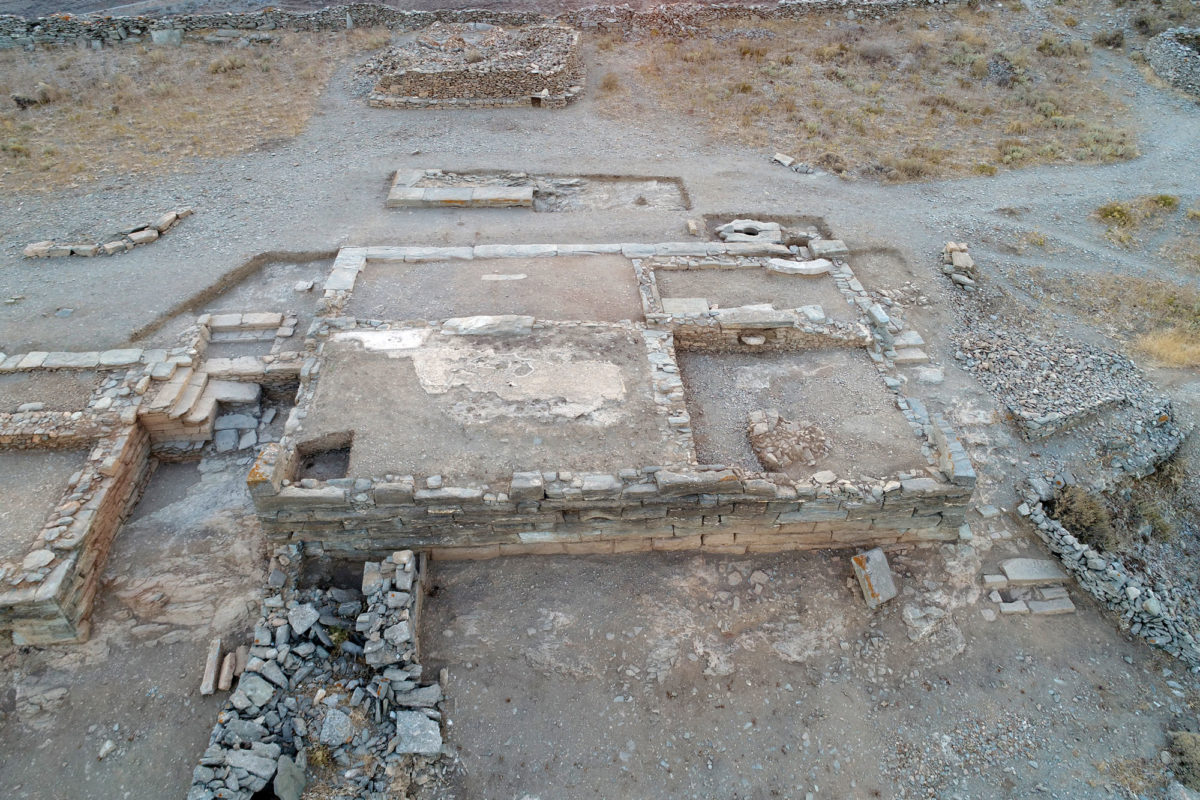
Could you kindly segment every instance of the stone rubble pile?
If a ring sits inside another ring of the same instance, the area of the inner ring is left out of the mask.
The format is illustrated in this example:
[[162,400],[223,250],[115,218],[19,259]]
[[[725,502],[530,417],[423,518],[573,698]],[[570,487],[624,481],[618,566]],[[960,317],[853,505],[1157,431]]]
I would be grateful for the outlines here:
[[945,246],[942,253],[942,270],[944,274],[948,275],[954,284],[965,291],[973,291],[977,284],[978,274],[975,263],[970,255],[966,244],[948,242]]
[[1170,400],[1157,394],[1129,359],[1115,352],[1056,335],[1040,337],[1028,334],[1001,321],[987,321],[976,318],[969,329],[955,337],[956,359],[1007,407],[1025,436],[1030,439],[1047,436],[1104,409],[1122,405],[1134,407],[1150,427],[1167,425],[1171,420]]
[[769,471],[778,472],[795,463],[813,466],[831,451],[829,442],[818,426],[784,419],[776,408],[751,412],[749,416],[749,435],[751,446],[762,465]]
[[78,242],[70,243],[47,240],[29,244],[23,250],[23,256],[27,258],[44,258],[48,257],[114,255],[132,250],[136,246],[151,243],[193,213],[192,209],[186,208],[167,212],[152,222],[139,224],[121,231],[119,236],[104,243],[86,242]]
[[331,772],[322,778],[335,783],[339,797],[382,798],[407,781],[415,770],[424,769],[441,755],[441,684],[420,685],[422,669],[417,659],[416,627],[421,595],[421,566],[412,551],[397,551],[384,561],[365,564],[361,592],[339,588],[299,590],[293,588],[301,555],[299,546],[280,548],[251,648],[236,654],[238,681],[210,736],[210,742],[195,768],[187,800],[250,799],[268,787],[282,800],[296,800],[306,787],[306,767]]
[[1156,74],[1178,89],[1200,97],[1200,28],[1176,27],[1163,32],[1152,38],[1145,49],[1145,54],[1147,61]]
[[480,24],[435,24],[414,41],[391,48],[355,69],[355,75],[376,79],[370,100],[373,105],[408,105],[423,102],[436,105],[441,101],[456,101],[472,105],[491,100],[502,101],[518,99],[528,105],[532,96],[546,99],[545,105],[562,105],[580,92],[584,79],[584,67],[579,50],[579,33],[566,26],[545,24],[512,29],[487,26],[486,32],[479,32]]
[[1049,516],[1043,504],[1050,497],[1045,485],[1032,484],[1023,490],[1024,501],[1017,510],[1033,522],[1040,537],[1079,585],[1119,615],[1121,626],[1187,663],[1194,672],[1200,672],[1200,648],[1197,644],[1197,621],[1179,613],[1180,600],[1167,586],[1154,585],[1136,570],[1128,567],[1121,560],[1081,542],[1057,521]]

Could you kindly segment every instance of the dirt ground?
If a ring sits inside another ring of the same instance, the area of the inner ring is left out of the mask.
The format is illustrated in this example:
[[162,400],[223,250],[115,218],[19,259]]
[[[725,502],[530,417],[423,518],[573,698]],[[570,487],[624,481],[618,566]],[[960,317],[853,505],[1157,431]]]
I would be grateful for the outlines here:
[[346,311],[360,319],[405,320],[436,320],[480,314],[517,314],[552,320],[583,320],[609,322],[643,319],[635,274],[628,260],[622,257],[584,256],[576,257],[463,261],[398,265],[369,263],[357,282]]
[[364,351],[356,345],[338,343],[328,348],[317,391],[304,425],[304,442],[344,431],[354,431],[349,477],[417,474],[479,480],[508,478],[512,471],[533,469],[603,471],[679,462],[665,417],[654,405],[645,345],[638,333],[622,329],[566,329],[503,337],[448,337],[435,333],[425,345],[407,354]]
[[42,373],[16,373],[0,375],[0,411],[15,412],[19,406],[28,403],[41,402],[44,410],[61,411],[81,410],[85,407],[97,382],[97,374],[84,371],[58,371]]
[[[861,602],[846,556],[818,552],[742,558],[655,553],[637,557],[529,558],[437,565],[423,626],[424,659],[429,669],[447,667],[449,740],[464,769],[459,797],[825,797],[842,798],[1125,797],[1109,770],[1118,765],[1153,772],[1159,762],[1163,720],[1187,708],[1167,683],[1178,667],[1115,633],[1107,620],[1073,591],[1082,612],[1068,617],[984,619],[973,568],[980,556],[933,547],[892,557],[903,586],[901,598],[873,614]],[[920,641],[910,641],[902,610],[941,593],[952,619]]]
[[53,507],[58,503],[72,474],[83,466],[87,453],[82,451],[31,450],[27,451],[0,451],[0,558],[11,558],[27,551]]
[[729,464],[746,469],[761,469],[747,438],[748,414],[755,410],[776,409],[787,419],[819,427],[829,442],[831,452],[811,467],[797,462],[786,471],[796,479],[824,469],[857,480],[864,476],[881,479],[902,470],[921,470],[925,467],[920,444],[867,356],[860,350],[847,348],[809,351],[797,354],[680,354],[678,358],[694,429],[698,457],[701,463]]
[[[1148,276],[1169,268],[1152,250],[1114,248],[1089,214],[1110,199],[1167,191],[1189,208],[1200,202],[1200,111],[1195,102],[1149,82],[1125,54],[1102,53],[1094,61],[1109,94],[1134,110],[1142,156],[1123,163],[1006,170],[994,177],[891,185],[793,173],[769,162],[775,148],[743,149],[636,97],[620,117],[598,116],[591,93],[565,110],[390,111],[365,108],[343,66],[303,135],[237,157],[190,161],[183,173],[133,180],[118,176],[68,191],[0,196],[0,351],[113,348],[192,301],[223,308],[208,290],[264,252],[329,252],[343,245],[678,241],[687,217],[811,214],[850,245],[854,270],[871,289],[916,281],[931,303],[906,315],[946,374],[942,385],[907,384],[905,391],[948,413],[981,476],[974,503],[1003,508],[1002,525],[971,518],[981,561],[931,548],[894,559],[905,595],[871,615],[851,587],[845,554],[816,553],[739,559],[658,554],[611,559],[534,559],[437,566],[423,631],[427,663],[449,668],[448,739],[464,765],[460,797],[1031,797],[1160,797],[1173,765],[1162,760],[1167,728],[1195,721],[1195,678],[1142,642],[1120,634],[1115,620],[1072,587],[1077,613],[1061,618],[985,618],[993,605],[965,583],[1006,555],[1046,555],[1014,510],[1014,480],[1042,462],[1079,459],[1079,442],[1068,437],[1029,447],[999,415],[993,398],[956,365],[953,346],[941,335],[955,324],[957,298],[934,266],[945,240],[965,241],[989,280],[1040,266],[1086,287],[1093,275]],[[197,697],[204,650],[214,634],[242,643],[264,560],[242,481],[246,465],[235,460],[159,469],[133,519],[117,537],[91,641],[79,647],[0,651],[0,752],[0,794],[16,798],[180,797],[222,700]],[[540,172],[678,175],[694,205],[691,212],[651,209],[542,214],[518,210],[433,210],[398,214],[383,205],[394,169],[432,167]],[[21,247],[64,230],[98,231],[184,204],[197,213],[160,241],[117,258],[22,261]],[[1194,370],[1151,369],[1185,423],[1197,419],[1200,385]],[[1104,338],[1068,306],[1049,297],[1029,304],[1028,323]],[[946,609],[950,620],[914,644],[902,616],[907,605]],[[269,279],[245,302],[290,304],[288,275],[277,295]],[[590,74],[603,74],[604,54],[588,50]],[[761,594],[750,588],[756,569],[767,575]],[[110,737],[118,748],[101,761],[96,754]],[[1025,247],[1033,233],[1047,237],[1048,247]],[[1030,13],[1049,14],[1051,4],[1033,0]],[[0,10],[42,8],[9,0]]]

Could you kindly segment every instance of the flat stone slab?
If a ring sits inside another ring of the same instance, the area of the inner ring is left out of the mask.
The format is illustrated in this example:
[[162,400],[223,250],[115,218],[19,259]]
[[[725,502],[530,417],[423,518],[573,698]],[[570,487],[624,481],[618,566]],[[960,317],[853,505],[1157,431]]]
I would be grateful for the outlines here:
[[1043,559],[1023,558],[1012,558],[1001,563],[1001,568],[1005,574],[1011,586],[1023,586],[1067,583],[1068,577],[1055,561]]
[[500,315],[494,316],[480,315],[476,316],[449,319],[444,322],[441,329],[443,334],[464,336],[477,335],[526,335],[531,333],[535,317],[522,315]]
[[675,315],[706,314],[709,310],[709,304],[706,298],[662,298],[662,305],[664,313]]
[[438,723],[428,718],[424,713],[417,711],[398,711],[395,718],[396,732],[396,745],[395,752],[417,754],[431,756],[440,754],[442,746],[442,737]]
[[886,556],[880,548],[875,548],[869,551],[855,555],[851,559],[853,569],[859,581],[867,605],[871,608],[876,608],[891,599],[897,596],[898,592],[893,575],[887,562]]
[[900,366],[925,364],[929,362],[929,357],[924,351],[918,348],[903,348],[896,351],[896,355],[894,359],[895,364]]
[[99,366],[100,354],[96,352],[52,352],[47,354],[40,366],[45,369],[92,369]]
[[141,360],[143,351],[139,348],[131,348],[127,349],[115,349],[102,352],[99,357],[99,365],[107,367],[112,367],[129,366],[137,363]]
[[759,304],[718,310],[716,317],[718,321],[723,327],[732,328],[752,328],[757,329],[768,328],[791,327],[794,323],[794,316],[789,312],[776,309],[769,304]]
[[1027,603],[1030,613],[1034,615],[1041,616],[1067,614],[1076,612],[1075,606],[1069,598],[1064,597],[1048,600],[1029,600]]
[[809,242],[808,246],[814,258],[846,258],[849,254],[848,247],[840,240],[831,240],[817,239]]
[[771,271],[783,274],[809,276],[815,276],[827,274],[833,269],[833,263],[827,259],[822,258],[806,261],[793,261],[777,258],[772,258],[767,261],[766,268]]

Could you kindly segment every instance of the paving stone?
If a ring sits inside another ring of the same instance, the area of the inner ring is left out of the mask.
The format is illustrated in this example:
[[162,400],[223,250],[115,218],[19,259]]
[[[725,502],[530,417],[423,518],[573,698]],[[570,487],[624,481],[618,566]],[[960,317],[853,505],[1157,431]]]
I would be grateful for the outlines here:
[[808,242],[808,247],[814,258],[844,258],[848,256],[849,252],[847,246],[840,240],[832,240],[816,239]]
[[1067,614],[1075,612],[1075,607],[1072,602],[1067,596],[1048,600],[1029,600],[1027,604],[1031,614],[1040,616],[1049,615]]
[[1004,602],[1000,603],[1000,613],[1003,615],[1023,615],[1029,613],[1029,608],[1023,600],[1018,600],[1011,602]]
[[707,298],[662,298],[662,305],[664,313],[675,315],[700,314],[706,314],[709,310],[709,304]]
[[832,270],[833,266],[832,262],[824,258],[802,261],[791,261],[784,259],[770,258],[765,267],[771,271],[788,275],[817,276],[827,274]]
[[300,800],[307,783],[305,770],[299,766],[289,756],[282,756],[278,761],[276,774],[272,786],[275,796],[280,800]]
[[1008,580],[1004,575],[990,574],[983,575],[983,584],[985,589],[992,590],[1005,589],[1008,585]]
[[442,333],[452,335],[530,335],[535,320],[533,316],[515,315],[479,315],[468,317],[447,319],[442,326]]
[[1043,559],[1023,558],[1012,558],[1001,563],[1001,568],[1004,572],[1011,586],[1024,586],[1044,584],[1061,584],[1067,581],[1068,577],[1062,570],[1055,561]]
[[896,355],[893,360],[895,364],[900,366],[926,364],[929,360],[928,355],[922,350],[918,348],[901,348],[896,351]]
[[139,363],[142,357],[143,351],[139,348],[130,348],[126,349],[117,349],[101,352],[99,356],[99,364],[102,366],[111,367],[128,366]]
[[77,353],[53,352],[47,354],[41,366],[46,369],[93,369],[99,366],[100,354],[96,352],[81,352]]

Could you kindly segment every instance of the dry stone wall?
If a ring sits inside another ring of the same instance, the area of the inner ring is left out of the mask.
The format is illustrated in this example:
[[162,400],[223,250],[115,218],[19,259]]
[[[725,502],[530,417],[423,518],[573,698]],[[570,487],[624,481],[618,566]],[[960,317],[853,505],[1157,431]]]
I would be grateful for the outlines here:
[[[110,17],[59,15],[29,19],[13,15],[0,15],[0,49],[41,45],[87,45],[99,47],[159,40],[166,42],[176,41],[179,34],[205,34],[212,31],[331,31],[357,27],[384,27],[394,30],[416,30],[438,23],[482,22],[512,26],[528,25],[546,21],[546,17],[530,12],[477,9],[425,11],[401,10],[377,4],[334,5],[314,12],[295,13],[273,8],[256,12],[233,14],[192,14],[161,17]],[[683,4],[636,9],[627,6],[594,6],[562,12],[551,20],[583,29],[633,34],[678,35],[687,33],[692,27],[733,18],[789,19],[821,11],[843,11],[870,18],[886,16],[904,9],[955,4],[953,0],[791,0],[772,5],[750,6],[732,4],[702,5]]]

